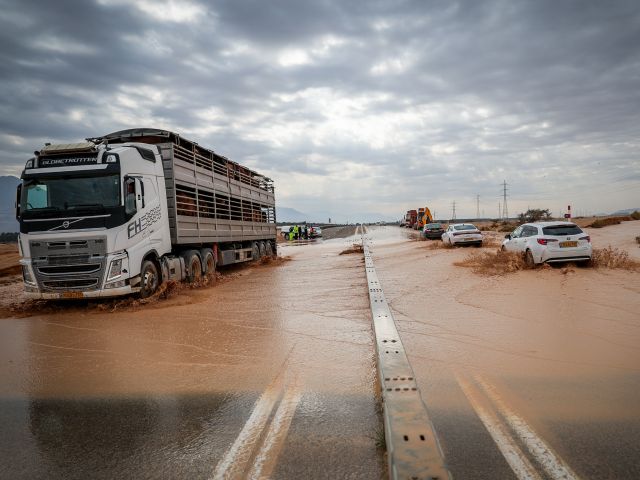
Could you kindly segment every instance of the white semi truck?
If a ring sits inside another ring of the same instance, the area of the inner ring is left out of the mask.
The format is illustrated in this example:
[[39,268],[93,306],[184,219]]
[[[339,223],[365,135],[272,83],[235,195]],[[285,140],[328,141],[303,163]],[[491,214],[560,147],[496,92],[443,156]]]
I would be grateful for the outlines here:
[[196,281],[204,276],[213,277],[217,265],[227,265],[276,254],[276,228],[274,186],[272,180],[172,132],[158,129],[142,128],[119,131],[76,144],[56,145],[48,144],[27,161],[17,193],[16,215],[20,225],[19,245],[25,290],[28,297],[53,299],[64,298],[107,297],[138,293],[143,298],[152,295],[162,282],[170,280]]

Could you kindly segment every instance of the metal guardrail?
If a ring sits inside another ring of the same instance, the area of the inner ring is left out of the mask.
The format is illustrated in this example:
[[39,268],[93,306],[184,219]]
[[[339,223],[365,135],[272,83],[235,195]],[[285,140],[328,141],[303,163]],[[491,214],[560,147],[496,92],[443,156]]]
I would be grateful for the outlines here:
[[443,480],[452,478],[447,468],[432,424],[418,388],[413,370],[408,360],[392,314],[386,300],[375,269],[367,238],[363,231],[362,242],[376,344],[378,372],[382,393],[385,436],[388,455],[389,477],[394,480]]

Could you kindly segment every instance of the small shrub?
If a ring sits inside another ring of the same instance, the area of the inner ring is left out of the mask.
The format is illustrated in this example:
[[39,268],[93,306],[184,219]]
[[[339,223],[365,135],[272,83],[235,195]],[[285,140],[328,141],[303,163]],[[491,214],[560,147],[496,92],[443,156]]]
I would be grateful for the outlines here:
[[640,211],[635,211],[630,215],[631,219],[636,220],[640,220]]
[[498,251],[496,252],[475,252],[469,255],[463,260],[459,262],[455,262],[454,265],[464,267],[471,268],[474,273],[491,276],[498,275],[503,275],[509,273],[513,273],[527,268],[522,255],[515,252],[506,252]]
[[632,216],[620,216],[616,217],[609,217],[599,218],[586,227],[597,228],[601,228],[607,226],[620,224],[623,221],[628,221],[632,220]]
[[591,265],[596,268],[624,269],[629,270],[640,271],[640,262],[630,258],[628,252],[609,246],[601,249],[593,249]]

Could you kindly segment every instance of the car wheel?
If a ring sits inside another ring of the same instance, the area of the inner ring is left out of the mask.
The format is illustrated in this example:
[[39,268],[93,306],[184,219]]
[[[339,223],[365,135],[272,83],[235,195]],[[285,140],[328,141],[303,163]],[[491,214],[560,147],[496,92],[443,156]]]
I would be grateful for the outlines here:
[[140,290],[139,294],[141,298],[147,298],[155,293],[160,283],[160,278],[157,266],[153,261],[145,260],[142,265],[141,270]]
[[506,249],[504,245],[501,245],[500,250],[500,252],[506,252]]
[[528,268],[533,268],[535,267],[535,263],[532,252],[530,252],[532,251],[527,249],[525,253],[524,259],[525,263]]

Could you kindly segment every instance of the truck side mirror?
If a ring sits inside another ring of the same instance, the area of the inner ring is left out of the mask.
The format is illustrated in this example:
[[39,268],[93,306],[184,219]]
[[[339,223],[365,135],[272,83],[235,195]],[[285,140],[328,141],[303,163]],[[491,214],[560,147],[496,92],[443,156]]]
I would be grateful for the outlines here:
[[19,220],[21,215],[21,202],[22,184],[17,185],[16,199],[15,206],[16,220],[20,221]]
[[135,178],[125,178],[124,184],[125,200],[125,214],[130,218],[135,215],[137,211],[136,199],[136,195]]

